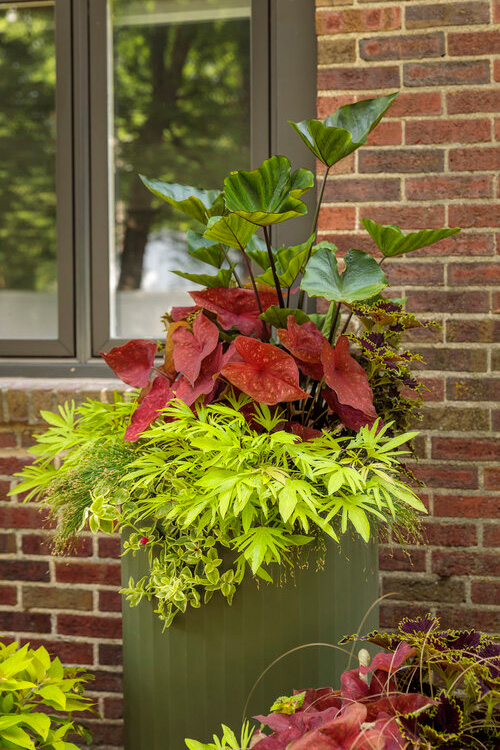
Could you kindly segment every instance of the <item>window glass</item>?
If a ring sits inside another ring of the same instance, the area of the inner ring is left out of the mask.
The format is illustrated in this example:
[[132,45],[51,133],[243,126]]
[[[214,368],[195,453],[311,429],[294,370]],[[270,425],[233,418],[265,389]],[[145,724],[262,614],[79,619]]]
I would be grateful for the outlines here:
[[111,262],[111,336],[118,337],[161,335],[160,317],[170,306],[192,303],[186,291],[197,286],[169,272],[174,269],[195,273],[208,272],[187,254],[184,233],[190,227],[189,220],[152,196],[140,182],[137,173],[200,188],[221,188],[228,169],[248,169],[250,162],[250,29],[251,0],[115,0],[112,7],[114,114],[113,138],[114,164],[114,233]]
[[0,339],[57,339],[57,274],[55,154],[56,139],[55,92],[56,79],[54,6],[52,2],[31,2],[25,5],[18,3],[0,4],[0,300]]

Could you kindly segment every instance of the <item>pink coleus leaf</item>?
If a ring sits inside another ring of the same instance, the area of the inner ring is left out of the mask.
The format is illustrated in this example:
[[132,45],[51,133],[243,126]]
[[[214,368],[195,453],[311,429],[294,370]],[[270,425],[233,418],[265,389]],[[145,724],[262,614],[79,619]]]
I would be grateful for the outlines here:
[[307,711],[297,712],[291,715],[285,714],[272,713],[267,716],[255,716],[254,718],[272,729],[275,734],[262,738],[255,746],[255,750],[285,750],[293,746],[293,741],[302,737],[307,733],[332,720],[339,712],[338,707],[331,707],[321,711]]
[[349,340],[344,336],[340,336],[334,349],[328,342],[324,341],[321,357],[324,369],[326,383],[335,393],[339,402],[345,406],[349,406],[362,412],[368,416],[377,417],[373,404],[373,394],[365,370],[349,353]]
[[363,426],[367,426],[371,427],[377,419],[376,413],[365,414],[363,411],[340,403],[335,392],[329,389],[323,389],[321,394],[328,405],[330,411],[336,413],[339,417],[342,423],[348,428],[358,432]]
[[368,666],[361,666],[360,670],[362,674],[367,674],[376,670],[381,670],[388,673],[394,673],[410,658],[416,654],[416,650],[403,641],[398,646],[395,651],[390,653],[382,652],[377,653],[371,662]]
[[108,353],[100,352],[100,356],[104,359],[106,363],[121,380],[127,384],[134,387],[143,388],[148,385],[151,371],[152,370],[157,349],[157,345],[154,341],[138,339],[130,341],[125,345],[111,349]]
[[322,353],[323,345],[326,340],[312,321],[307,322],[302,324],[298,324],[295,316],[291,315],[287,319],[287,328],[278,329],[277,333],[283,346],[295,357],[303,362],[312,363],[320,363]]
[[289,750],[353,750],[383,750],[385,741],[380,732],[372,729],[362,729],[362,725],[366,719],[367,713],[366,707],[359,703],[353,703],[345,708],[342,713],[313,731],[309,732],[289,746]]
[[260,403],[271,405],[308,397],[310,396],[299,387],[299,372],[296,364],[292,357],[274,345],[261,342],[252,338],[240,336],[234,340],[234,345],[243,362],[228,363],[222,370],[222,375],[233,385]]
[[344,700],[353,701],[359,701],[369,697],[370,693],[369,685],[360,675],[359,668],[354,668],[354,669],[343,672],[341,676],[341,695]]
[[206,357],[214,351],[217,346],[219,338],[219,328],[200,312],[196,317],[192,331],[185,327],[178,327],[174,332],[172,338],[174,346],[173,353],[173,359],[176,370],[184,375],[193,386],[199,375],[202,362]]
[[125,433],[125,440],[130,441],[136,441],[140,436],[155,420],[160,412],[175,395],[171,389],[170,382],[166,377],[158,376],[153,382],[151,388],[147,394],[139,404],[132,415],[131,421]]
[[[249,289],[217,287],[189,293],[197,305],[216,314],[218,322],[224,330],[229,330],[233,327],[246,336],[262,337],[264,333],[264,323],[259,319],[260,311],[254,291]],[[269,290],[260,290],[259,295],[263,310],[267,310],[270,306],[278,303],[276,292]]]

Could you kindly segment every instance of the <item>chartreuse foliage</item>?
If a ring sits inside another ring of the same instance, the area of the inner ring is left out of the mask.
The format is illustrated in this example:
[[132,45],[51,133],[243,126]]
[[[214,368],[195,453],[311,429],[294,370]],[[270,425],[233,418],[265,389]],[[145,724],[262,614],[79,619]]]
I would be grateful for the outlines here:
[[90,741],[88,731],[72,720],[72,712],[92,709],[92,702],[82,695],[85,683],[91,678],[81,668],[63,668],[58,658],[51,660],[46,648],[31,649],[28,644],[21,647],[16,643],[5,645],[0,642],[0,745],[1,749],[25,750],[78,750],[77,746],[66,739],[69,735],[78,735]]
[[239,741],[235,734],[229,727],[222,725],[223,734],[220,740],[215,734],[213,737],[213,743],[201,743],[195,740],[185,740],[186,744],[189,750],[246,750],[250,747],[250,743],[254,729],[249,727],[249,721],[243,723]]
[[[367,542],[379,525],[415,527],[414,512],[424,510],[422,503],[400,478],[402,447],[415,433],[389,437],[388,426],[363,427],[354,439],[326,433],[305,443],[286,431],[282,411],[251,403],[250,398],[229,396],[227,404],[198,405],[194,411],[178,400],[164,410],[165,420],[156,421],[144,434],[141,445],[123,443],[124,428],[133,406],[118,398],[113,405],[90,401],[80,408],[61,407],[60,415],[44,414],[50,425],[34,447],[35,465],[27,469],[17,490],[47,501],[60,520],[57,533],[60,547],[88,520],[92,531],[110,532],[117,528],[130,529],[126,552],[149,551],[150,573],[139,581],[131,581],[124,591],[133,606],[144,596],[156,599],[158,613],[168,626],[177,613],[208,601],[217,590],[230,602],[246,573],[271,582],[277,565],[293,566],[305,545],[321,546],[324,535],[339,543],[343,533],[357,534]],[[247,421],[243,410],[252,407],[252,422]],[[56,456],[63,464],[55,470]]]

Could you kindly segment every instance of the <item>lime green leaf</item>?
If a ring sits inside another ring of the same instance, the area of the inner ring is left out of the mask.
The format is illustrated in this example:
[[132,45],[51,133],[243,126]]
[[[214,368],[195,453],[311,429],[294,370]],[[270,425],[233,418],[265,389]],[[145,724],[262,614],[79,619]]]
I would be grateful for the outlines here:
[[245,248],[252,236],[257,231],[257,227],[240,216],[236,214],[230,214],[226,216],[215,216],[210,219],[206,230],[203,237],[222,243],[231,247],[240,249]]
[[370,537],[370,525],[365,512],[360,507],[350,506],[347,509],[349,519],[357,531],[365,542],[368,542]]
[[155,179],[150,179],[140,174],[140,177],[145,186],[157,197],[165,201],[188,216],[196,220],[202,224],[206,224],[209,218],[220,209],[221,202],[217,200],[221,191],[213,190],[205,190],[199,189],[189,186],[168,183]]
[[212,276],[204,274],[193,274],[180,271],[172,271],[172,273],[208,288],[229,287],[233,273],[234,265],[229,268],[220,269],[216,275]]
[[371,298],[385,287],[388,283],[382,270],[371,256],[359,250],[350,250],[345,257],[345,270],[340,276],[336,256],[331,250],[324,248],[319,250],[308,262],[301,286],[310,296],[320,296],[330,301],[350,303]]
[[[270,262],[266,242],[255,233],[251,238],[245,250],[246,255],[252,260],[261,268],[264,270],[270,269]],[[278,254],[278,248],[270,247],[274,258]]]
[[30,750],[35,750],[35,745],[26,731],[19,727],[12,727],[0,731],[0,737],[16,746]]
[[362,223],[375,243],[386,257],[395,257],[433,244],[447,237],[453,236],[462,230],[459,228],[447,228],[423,230],[405,234],[398,226],[392,225],[380,225],[369,219],[363,219]]
[[308,322],[311,318],[306,313],[299,309],[289,308],[280,308],[274,305],[269,307],[266,311],[259,316],[261,320],[262,320],[276,328],[287,328],[287,320],[289,315],[293,315],[296,319],[298,324],[302,324]]
[[243,171],[232,173],[225,181],[225,199],[227,208],[248,221],[260,226],[265,226],[279,223],[294,217],[306,214],[308,209],[299,198],[303,193],[314,186],[314,176],[310,171],[302,169],[292,173],[290,162],[285,156],[274,156],[264,161],[258,169],[249,172]]
[[[314,235],[311,235],[307,241],[299,245],[291,247],[282,247],[275,256],[275,262],[278,278],[281,286],[287,288],[291,287],[299,274],[303,270],[303,266],[310,255],[314,254],[312,246]],[[274,277],[270,267],[265,273],[256,277],[256,281],[272,286],[274,286]]]
[[198,233],[193,230],[189,229],[186,234],[188,246],[188,253],[193,257],[216,268],[220,268],[225,260],[224,253],[219,243],[211,240]]
[[358,102],[344,106],[328,117],[322,122],[316,119],[302,121],[295,123],[290,121],[289,123],[316,157],[329,167],[348,155],[365,143],[368,135],[378,123],[398,95],[395,93],[388,96]]
[[66,708],[66,696],[62,690],[56,686],[52,685],[49,685],[38,689],[34,693],[44,698],[44,700],[49,701],[54,704],[56,708],[63,710]]

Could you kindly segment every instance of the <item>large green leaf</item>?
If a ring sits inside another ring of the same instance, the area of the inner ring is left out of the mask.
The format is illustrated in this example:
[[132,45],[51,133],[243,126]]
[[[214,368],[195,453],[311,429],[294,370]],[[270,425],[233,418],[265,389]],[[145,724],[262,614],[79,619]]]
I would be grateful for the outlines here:
[[229,287],[231,278],[233,274],[234,266],[229,268],[220,269],[216,275],[212,276],[204,274],[194,274],[178,271],[172,271],[172,273],[206,287],[210,288],[225,287]]
[[[254,234],[245,249],[245,252],[250,259],[255,262],[258,266],[264,270],[270,269],[270,261],[266,243],[262,238],[255,234]],[[272,247],[270,247],[274,258],[280,250]]]
[[201,234],[191,229],[186,232],[186,237],[188,244],[188,251],[191,256],[215,267],[220,268],[225,259],[224,253],[219,243],[206,238]]
[[288,219],[308,213],[307,208],[299,198],[305,192],[314,186],[314,176],[309,170],[300,169],[292,173],[290,162],[285,156],[273,156],[263,162],[257,170],[233,172],[225,181],[225,199],[228,210],[257,225],[264,226],[280,223]]
[[368,135],[378,123],[396,98],[397,93],[386,96],[345,105],[322,121],[315,119],[289,123],[302,139],[307,146],[328,168],[363,145],[366,141]]
[[279,308],[278,306],[272,305],[263,313],[259,315],[260,319],[276,328],[286,328],[288,316],[293,315],[296,319],[298,324],[302,324],[308,322],[311,318],[306,313],[299,309],[291,308]]
[[[281,286],[290,288],[301,271],[308,257],[310,252],[313,253],[312,245],[315,235],[311,235],[307,241],[299,245],[291,247],[282,247],[275,256],[275,262],[278,278]],[[256,277],[256,281],[272,286],[274,286],[274,281],[272,271],[270,268],[265,273]]]
[[350,303],[371,298],[382,290],[388,284],[383,271],[371,256],[357,249],[351,250],[345,255],[345,271],[339,275],[336,254],[327,248],[321,248],[308,262],[301,286],[309,295],[323,297],[332,302],[341,302]]
[[168,183],[155,179],[150,179],[142,175],[139,176],[144,184],[154,195],[168,203],[188,216],[196,220],[202,224],[206,224],[209,218],[220,211],[223,206],[222,201],[219,197],[222,194],[217,190],[205,190],[199,189],[189,186]]
[[252,236],[257,230],[257,226],[238,215],[233,213],[226,216],[216,216],[211,218],[208,223],[207,229],[203,236],[209,239],[222,243],[231,247],[241,249],[246,247]]
[[446,228],[423,230],[405,234],[398,226],[392,225],[380,225],[369,219],[363,219],[362,222],[365,228],[379,248],[385,257],[391,257],[398,256],[433,244],[445,238],[456,234],[462,230],[459,228]]

